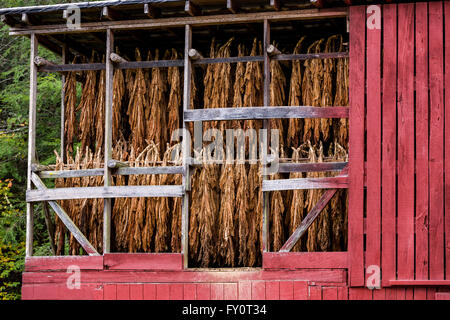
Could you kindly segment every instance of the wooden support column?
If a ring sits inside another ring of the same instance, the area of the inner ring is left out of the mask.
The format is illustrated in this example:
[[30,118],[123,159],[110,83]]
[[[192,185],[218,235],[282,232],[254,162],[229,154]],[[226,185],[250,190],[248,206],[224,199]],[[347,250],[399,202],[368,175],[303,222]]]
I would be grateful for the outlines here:
[[[270,44],[270,26],[269,22],[266,18],[264,21],[263,50],[264,48],[264,76],[263,97],[263,101],[264,107],[268,107],[270,103],[270,57],[267,50]],[[270,212],[269,214],[270,206],[270,193],[262,191],[263,199],[263,221],[262,232],[263,252],[269,252],[270,250],[269,222]],[[265,170],[267,155],[268,150],[269,150],[268,146],[270,139],[270,123],[268,119],[263,120],[263,129],[265,133],[263,134],[267,141],[261,141],[261,147],[263,142],[267,145],[263,146],[262,160],[263,162],[263,175],[262,179],[263,181],[267,179]]]
[[[38,53],[38,40],[36,34],[32,33],[31,36],[30,71],[30,85],[29,108],[29,126],[28,149],[28,159],[27,182],[27,190],[32,190],[32,183],[31,179],[32,175],[32,165],[36,159],[35,139],[36,135],[36,111],[37,89],[37,67],[35,63],[35,58]],[[26,256],[30,258],[33,254],[33,223],[34,207],[32,203],[27,203],[26,232]]]
[[[111,186],[112,179],[111,170],[108,166],[109,161],[112,160],[112,120],[113,113],[112,109],[113,99],[113,78],[114,68],[112,60],[110,59],[114,46],[114,35],[112,29],[107,29],[106,52],[106,76],[106,85],[105,108],[105,144],[104,159],[105,163],[104,170],[104,186],[107,187]],[[104,199],[104,209],[103,232],[103,254],[110,253],[111,225],[112,199]]]
[[[60,135],[61,139],[60,146],[60,156],[64,163],[65,163],[66,159],[65,148],[65,93],[64,89],[66,81],[66,75],[62,74],[61,80],[62,84],[61,95],[61,131]],[[68,56],[69,54],[67,45],[64,44],[62,48],[62,64],[67,64],[68,62]]]
[[184,113],[190,108],[191,88],[191,79],[192,65],[189,53],[192,46],[192,29],[191,25],[185,25],[185,43],[184,66],[184,84],[183,107],[183,140],[182,142],[183,146],[182,150],[183,154],[183,178],[184,194],[182,200],[182,237],[181,250],[183,257],[183,264],[184,268],[188,268],[188,255],[189,241],[188,237],[189,231],[189,197],[191,188],[190,173],[190,167],[188,159],[190,159],[191,154],[190,150],[191,146],[190,141],[190,135],[188,131],[187,124],[184,118]]

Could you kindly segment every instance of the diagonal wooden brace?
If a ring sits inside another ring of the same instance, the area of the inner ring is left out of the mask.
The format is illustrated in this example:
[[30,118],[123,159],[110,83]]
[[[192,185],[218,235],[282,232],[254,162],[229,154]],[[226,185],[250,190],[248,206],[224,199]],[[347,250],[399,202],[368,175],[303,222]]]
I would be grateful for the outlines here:
[[[48,202],[52,208],[67,228],[73,235],[86,252],[91,256],[96,256],[101,255],[97,251],[87,239],[74,223],[68,215],[60,205],[55,201],[48,201]],[[48,189],[36,173],[32,173],[31,179],[34,184],[38,190],[43,190]]]
[[[323,210],[339,189],[329,189],[325,191],[325,192],[313,208],[299,226],[293,233],[280,250],[280,252],[290,252],[304,234],[319,215]],[[337,177],[344,177],[348,175],[348,164],[341,172]]]

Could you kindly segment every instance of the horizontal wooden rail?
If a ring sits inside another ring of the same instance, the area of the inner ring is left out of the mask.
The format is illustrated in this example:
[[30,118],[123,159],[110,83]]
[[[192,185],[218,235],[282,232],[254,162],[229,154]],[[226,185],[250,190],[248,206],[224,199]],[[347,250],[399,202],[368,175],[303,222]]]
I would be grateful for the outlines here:
[[271,59],[275,60],[284,61],[302,60],[319,59],[330,59],[345,58],[349,57],[349,53],[347,52],[332,52],[330,53],[325,53],[293,54],[280,54],[272,56]]
[[348,177],[327,177],[325,178],[306,178],[290,179],[268,180],[263,180],[262,192],[278,191],[286,190],[327,189],[343,189],[348,188]]
[[82,64],[61,64],[47,65],[39,67],[38,70],[40,72],[63,72],[84,71],[94,71],[105,70],[107,66],[103,63],[84,63]]
[[431,286],[429,287],[436,286],[450,286],[450,280],[390,280],[389,283],[390,286]]
[[309,9],[305,10],[273,11],[252,13],[194,16],[196,17],[177,17],[154,19],[129,20],[106,21],[101,23],[95,22],[82,23],[79,28],[69,28],[66,24],[33,26],[21,27],[12,27],[9,34],[15,36],[17,35],[44,34],[78,33],[95,32],[103,32],[109,29],[113,30],[126,30],[149,29],[169,27],[181,27],[186,25],[190,25],[194,27],[201,26],[262,22],[265,20],[276,21],[304,20],[313,19],[343,18],[348,16],[348,8],[333,8],[331,9]]
[[348,165],[348,162],[326,162],[328,163],[322,162],[324,163],[279,163],[278,173],[302,172],[311,172],[332,171],[339,171],[343,169]]
[[300,106],[296,107],[290,106],[280,106],[278,107],[253,107],[231,108],[216,108],[189,110],[184,112],[184,118],[186,122],[203,121],[219,121],[228,120],[273,119],[278,118],[282,119],[293,118],[348,118],[350,108],[337,106],[335,107],[322,107]]
[[265,252],[263,255],[263,269],[306,269],[310,268],[325,269],[331,268],[332,269],[344,269],[348,268],[348,256],[347,252],[290,252],[286,253],[274,252]]
[[61,188],[42,190],[29,190],[26,194],[26,202],[33,202],[63,200],[88,199],[102,199],[120,198],[155,197],[182,197],[184,192],[183,186],[127,186],[105,187],[93,187],[71,188]]

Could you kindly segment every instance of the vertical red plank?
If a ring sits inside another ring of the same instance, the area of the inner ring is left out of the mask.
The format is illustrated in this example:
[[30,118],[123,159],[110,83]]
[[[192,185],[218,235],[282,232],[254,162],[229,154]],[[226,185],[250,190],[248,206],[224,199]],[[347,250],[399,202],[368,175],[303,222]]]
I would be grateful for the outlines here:
[[144,300],[156,300],[156,285],[154,284],[144,284],[143,289]]
[[184,286],[183,284],[170,284],[169,293],[170,300],[183,300]]
[[197,298],[197,293],[196,284],[192,283],[190,284],[184,284],[184,299],[187,300],[196,300]]
[[365,96],[365,31],[366,27],[365,10],[365,6],[352,6],[349,13],[350,29],[350,46],[349,95],[350,99],[349,130],[349,194],[348,233],[349,269],[349,275],[350,285],[355,286],[360,286],[364,285],[364,262],[363,231],[364,189],[364,154],[365,150],[364,141],[364,128],[365,110],[364,106]]
[[435,298],[436,288],[427,288],[427,300],[435,300]]
[[386,288],[385,290],[386,296],[386,300],[397,300],[397,292],[396,288]]
[[170,298],[170,285],[168,284],[157,284],[156,287],[156,300],[169,300]]
[[263,281],[256,281],[252,283],[252,300],[264,300],[266,299],[265,290],[265,282]]
[[30,300],[34,299],[34,285],[32,284],[30,285],[23,285],[21,289],[21,299],[24,300]]
[[269,300],[279,300],[280,296],[280,290],[279,281],[267,281],[266,284],[266,299]]
[[416,280],[428,280],[428,274],[428,192],[429,183],[428,176],[428,117],[428,54],[428,4],[424,2],[416,4],[416,54],[415,58],[416,62],[416,152],[416,221],[415,229],[416,235]]
[[197,284],[197,299],[200,300],[211,300],[211,285],[208,283],[204,283],[202,284]]
[[323,287],[322,290],[323,300],[338,300],[338,288],[336,287]]
[[373,290],[373,300],[385,300],[386,298],[386,296],[385,289],[383,288],[379,290],[377,289],[378,290]]
[[372,294],[372,290],[370,290],[366,288],[349,288],[349,300],[372,300],[373,298]]
[[129,300],[130,298],[130,288],[129,284],[117,284],[116,288],[117,292],[117,300]]
[[322,300],[322,288],[319,286],[308,286],[308,294],[309,300]]
[[291,281],[281,281],[280,284],[280,300],[293,300],[294,298],[294,289],[293,282]]
[[397,288],[395,289],[396,291],[396,300],[405,300],[406,298],[406,289],[404,288]]
[[382,155],[382,259],[382,286],[389,285],[389,280],[394,280],[396,272],[396,206],[396,94],[397,62],[397,5],[393,4],[383,5],[383,46],[384,50],[383,55],[383,120]]
[[366,216],[368,228],[366,230],[366,259],[365,264],[366,268],[373,265],[380,267],[381,243],[381,86],[380,78],[381,40],[381,29],[375,28],[371,29],[367,29],[367,117],[367,150],[371,150],[367,154],[367,212]]
[[104,287],[104,300],[117,300],[117,296],[116,285],[114,284],[105,284]]
[[294,300],[308,300],[308,286],[307,282],[303,281],[294,281]]
[[430,161],[429,168],[430,190],[429,231],[429,240],[430,254],[429,258],[430,272],[430,279],[435,280],[444,279],[444,191],[443,180],[444,136],[443,138],[444,128],[443,89],[443,21],[442,2],[429,2],[429,46],[430,98],[430,140],[429,155]]
[[418,287],[414,288],[414,300],[426,300],[427,298],[426,288],[425,288]]
[[211,300],[223,300],[224,298],[224,288],[223,283],[212,283],[211,286]]
[[228,283],[224,284],[224,291],[223,289],[224,295],[224,300],[237,300],[238,298],[238,287],[237,283]]
[[144,298],[144,285],[142,284],[131,284],[130,287],[130,300],[143,300]]
[[408,288],[406,288],[405,297],[406,300],[414,300],[414,288],[410,287]]
[[397,270],[399,279],[414,279],[414,191],[414,133],[414,70],[412,66],[414,65],[414,38],[414,3],[398,4],[398,69],[397,92],[397,115],[398,133],[397,140],[398,162],[397,168],[398,172],[397,211],[397,232],[398,236],[397,253]]
[[450,279],[450,2],[446,1],[444,2],[445,30],[445,81],[444,79],[445,87],[445,163],[445,201],[445,233],[446,237],[445,241],[446,273],[446,279]]
[[238,287],[239,292],[238,296],[239,300],[251,300],[252,296],[252,284],[250,281],[247,281],[243,282],[239,282]]
[[348,287],[338,287],[338,300],[348,300]]

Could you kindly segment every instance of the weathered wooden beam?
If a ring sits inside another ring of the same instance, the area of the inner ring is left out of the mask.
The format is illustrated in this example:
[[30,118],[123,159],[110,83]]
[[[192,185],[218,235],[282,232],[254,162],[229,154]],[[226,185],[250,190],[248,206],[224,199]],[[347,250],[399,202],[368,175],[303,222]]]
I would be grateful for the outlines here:
[[177,67],[181,67],[185,66],[183,60],[155,60],[151,61],[136,61],[119,63],[115,66],[119,69],[133,69],[158,68]]
[[113,63],[125,63],[129,61],[127,60],[119,55],[120,54],[112,53],[111,52],[110,58]]
[[90,177],[99,176],[103,176],[104,174],[104,170],[103,168],[97,168],[99,169],[94,169],[72,170],[64,170],[56,171],[50,170],[40,171],[38,174],[40,178],[44,179],[48,179],[71,178]]
[[227,0],[227,8],[231,13],[236,14],[237,14],[240,8],[240,7],[236,0]]
[[189,51],[189,55],[190,59],[194,60],[194,61],[196,60],[203,59],[203,56],[195,49],[191,48]]
[[335,177],[313,178],[282,179],[276,180],[267,180],[263,181],[263,185],[262,190],[265,192],[273,191],[292,190],[322,189],[344,189],[348,188],[348,177],[342,177]]
[[[291,236],[283,246],[279,252],[287,252],[291,251],[293,247],[297,244],[298,240],[302,237],[311,225],[323,210],[336,193],[339,190],[335,189],[331,189],[326,191],[318,201],[312,210],[308,214],[297,229],[293,233]],[[348,172],[348,166],[346,166],[338,177],[343,177],[347,176]]]
[[129,164],[118,160],[110,159],[107,163],[108,168],[113,169],[115,169],[129,167]]
[[151,186],[124,186],[102,187],[67,188],[61,188],[42,190],[33,190],[27,191],[26,198],[27,203],[28,202],[55,201],[60,200],[95,199],[104,199],[123,198],[146,197],[182,197],[184,193],[183,186],[169,186],[171,185],[157,186],[153,185]]
[[47,201],[42,203],[43,208],[44,216],[47,229],[48,233],[50,246],[52,251],[53,255],[56,255],[55,234],[55,226],[53,222],[54,220],[50,213],[50,212]]
[[111,8],[106,6],[107,7],[103,7],[101,13],[101,17],[102,19],[106,19],[110,21],[120,20],[122,17],[122,15],[117,11]]
[[[63,74],[61,78],[61,112],[60,135],[60,156],[64,164],[66,161],[65,138],[65,109],[66,111],[65,104],[65,89],[64,91],[66,80],[66,75]],[[67,64],[69,59],[69,52],[67,47],[68,46],[64,44],[62,48],[62,53],[61,60],[62,64]]]
[[[83,248],[89,255],[100,255],[97,251],[78,228],[64,210],[57,202],[53,201],[49,201],[49,203],[52,208],[67,228],[72,234]],[[35,185],[39,191],[33,191],[36,192],[46,192],[47,189],[45,185],[35,173],[33,173],[32,180]]]
[[39,56],[36,56],[34,60],[35,65],[39,67],[46,66],[52,66],[56,64],[52,62],[47,60],[46,59]]
[[186,0],[185,5],[185,12],[191,16],[193,17],[195,16],[199,16],[203,13],[202,12],[199,6],[195,4],[192,0]]
[[96,71],[105,70],[107,66],[103,63],[83,63],[81,64],[66,64],[62,65],[56,64],[52,64],[46,65],[39,67],[39,72],[58,72],[60,73],[76,71]]
[[267,52],[271,57],[281,54],[281,51],[278,49],[273,45],[269,45],[267,49]]
[[330,9],[322,9],[290,10],[275,12],[240,13],[232,15],[228,14],[206,16],[184,17],[153,19],[113,21],[106,21],[101,23],[95,22],[83,23],[79,29],[69,29],[66,24],[54,25],[31,26],[26,28],[17,27],[11,28],[10,35],[25,35],[33,33],[44,34],[78,33],[93,32],[102,32],[108,29],[117,30],[128,30],[149,29],[167,27],[180,27],[185,25],[200,26],[248,23],[257,22],[261,22],[268,18],[271,21],[287,21],[298,20],[321,19],[347,17],[348,13],[348,8],[334,8]]
[[326,171],[330,172],[335,171],[341,171],[344,167],[348,165],[348,162],[324,162],[320,163],[279,163],[278,173],[305,172],[322,172]]
[[284,61],[302,60],[319,59],[325,59],[344,58],[348,58],[350,53],[346,52],[335,52],[333,53],[324,53],[296,54],[278,54],[273,56],[272,58],[273,60]]
[[196,121],[206,121],[239,120],[248,120],[253,119],[257,120],[272,119],[307,118],[348,118],[349,112],[349,107],[314,107],[306,106],[290,107],[282,106],[280,107],[255,107],[233,108],[218,108],[198,109],[185,111],[185,121],[191,122]]
[[151,175],[155,174],[157,175],[162,174],[166,175],[167,174],[183,174],[183,167],[181,166],[166,166],[162,167],[134,167],[120,168],[112,172],[113,175]]
[[149,18],[154,19],[159,18],[161,15],[161,9],[152,5],[148,4],[144,4],[144,14],[148,16]]
[[263,56],[244,56],[242,57],[232,57],[212,58],[201,58],[192,62],[195,65],[200,65],[218,63],[229,63],[250,62],[262,62],[263,60]]

